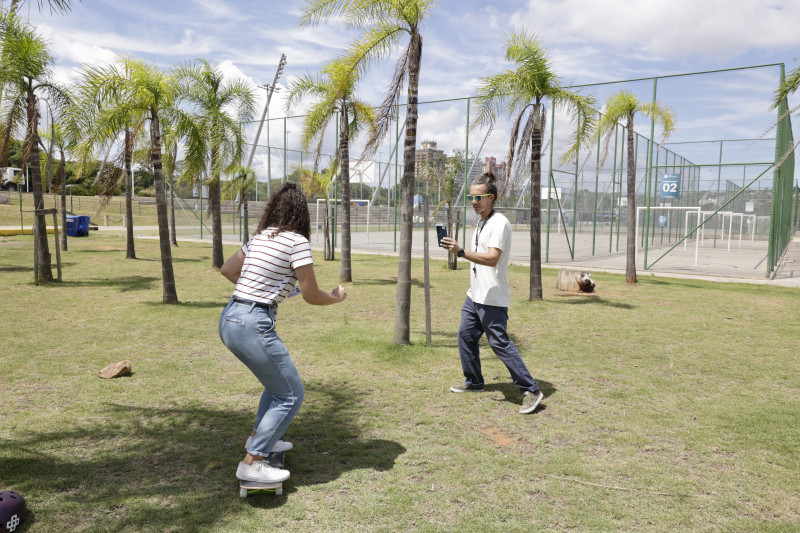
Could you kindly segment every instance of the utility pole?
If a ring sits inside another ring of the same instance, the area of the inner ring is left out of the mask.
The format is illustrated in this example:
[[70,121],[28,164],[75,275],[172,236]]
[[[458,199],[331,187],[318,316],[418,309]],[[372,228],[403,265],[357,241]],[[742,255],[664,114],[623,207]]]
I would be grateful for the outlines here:
[[[267,89],[267,99],[255,137],[247,163],[247,167],[250,168],[253,160],[266,115],[267,115],[271,99],[277,83],[287,62],[285,54],[282,54],[272,85],[261,86]],[[268,195],[271,186],[270,177],[268,177]],[[257,179],[256,180],[256,195],[258,190]]]

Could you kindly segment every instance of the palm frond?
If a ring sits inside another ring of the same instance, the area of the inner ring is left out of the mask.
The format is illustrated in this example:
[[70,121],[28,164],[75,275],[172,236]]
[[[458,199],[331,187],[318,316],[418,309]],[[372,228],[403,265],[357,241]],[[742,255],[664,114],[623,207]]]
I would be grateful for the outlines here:
[[800,67],[796,67],[789,75],[775,92],[775,97],[771,106],[770,110],[776,109],[784,99],[788,97],[789,94],[795,93],[800,86]]
[[396,14],[396,2],[387,2],[383,0],[309,0],[306,4],[300,18],[299,27],[315,26],[324,22],[337,21],[349,27],[363,27],[388,18],[393,18],[392,14]]
[[314,26],[341,16],[342,14],[351,3],[351,0],[308,0],[301,14],[299,27]]
[[373,123],[376,116],[375,109],[369,104],[362,100],[354,99],[349,101],[351,121],[349,126],[350,140],[353,140]]
[[[472,124],[471,129],[481,126],[487,126],[493,124],[499,115],[508,113],[508,101],[515,92],[515,74],[509,71],[495,75],[479,79],[475,97],[472,107],[476,114]],[[520,113],[524,106],[514,112]]]
[[359,39],[349,45],[340,60],[345,67],[354,73],[357,78],[361,79],[368,69],[390,55],[393,49],[398,45],[403,34],[409,31],[405,28],[396,24],[389,20],[382,20],[364,29]]
[[591,143],[596,126],[596,119],[595,100],[593,96],[562,88],[551,96],[551,100],[554,106],[564,108],[570,118],[571,124],[575,127],[574,132],[571,136],[568,150],[561,156],[561,164],[574,160],[581,148],[587,148]]
[[659,146],[664,143],[667,138],[674,132],[675,126],[675,117],[671,108],[658,102],[648,102],[640,105],[640,111],[646,116],[660,126],[661,138],[659,142]]
[[329,90],[329,82],[318,75],[316,76],[306,74],[302,76],[294,78],[289,82],[285,108],[285,112],[290,113],[305,97],[311,97],[322,98]]
[[391,81],[385,98],[379,107],[376,115],[370,127],[368,139],[359,161],[360,162],[372,156],[377,150],[380,143],[385,136],[399,112],[399,105],[409,67],[411,50],[409,45],[397,60]]

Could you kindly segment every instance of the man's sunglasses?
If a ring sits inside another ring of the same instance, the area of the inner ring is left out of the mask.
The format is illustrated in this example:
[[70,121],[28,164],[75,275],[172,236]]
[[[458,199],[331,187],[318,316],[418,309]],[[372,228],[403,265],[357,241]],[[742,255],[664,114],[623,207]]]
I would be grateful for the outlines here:
[[487,194],[473,195],[468,195],[466,196],[467,200],[468,201],[472,202],[473,200],[476,201],[480,202],[484,198],[490,196],[494,196],[490,193],[485,193]]

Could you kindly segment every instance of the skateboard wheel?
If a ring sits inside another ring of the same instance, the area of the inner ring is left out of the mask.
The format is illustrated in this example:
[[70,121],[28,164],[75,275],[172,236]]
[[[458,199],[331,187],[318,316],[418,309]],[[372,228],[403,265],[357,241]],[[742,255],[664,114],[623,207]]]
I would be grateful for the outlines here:
[[243,488],[240,488],[240,493],[239,491],[240,498],[247,498],[248,493],[247,489]]
[[281,496],[283,492],[282,489],[282,485],[281,487],[277,487],[275,490],[275,494],[278,496]]

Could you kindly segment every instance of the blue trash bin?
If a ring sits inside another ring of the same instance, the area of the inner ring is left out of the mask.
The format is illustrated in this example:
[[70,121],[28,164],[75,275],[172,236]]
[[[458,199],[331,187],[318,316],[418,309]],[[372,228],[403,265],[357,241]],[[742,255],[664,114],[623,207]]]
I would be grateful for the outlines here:
[[67,235],[75,238],[78,234],[79,219],[80,217],[72,215],[66,215],[66,231]]
[[77,216],[78,221],[77,236],[88,236],[89,234],[90,216]]

